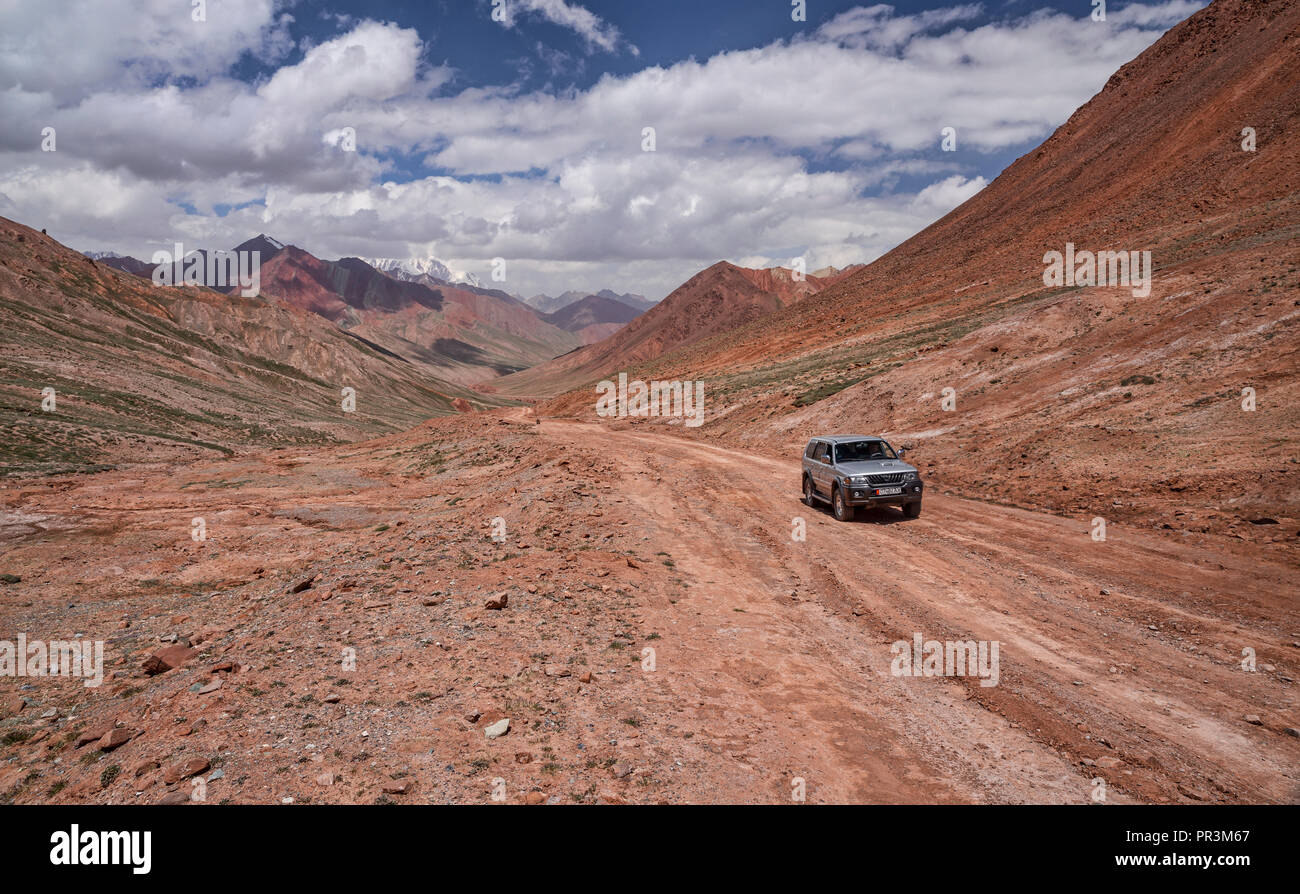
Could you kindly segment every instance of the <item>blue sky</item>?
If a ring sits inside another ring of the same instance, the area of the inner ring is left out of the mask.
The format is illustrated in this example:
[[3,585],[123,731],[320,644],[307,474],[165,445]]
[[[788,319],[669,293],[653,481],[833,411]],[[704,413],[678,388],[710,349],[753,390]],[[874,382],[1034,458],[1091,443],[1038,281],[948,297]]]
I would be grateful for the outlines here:
[[[853,8],[875,5],[851,0],[813,0],[806,4],[806,23],[793,22],[790,0],[594,0],[580,4],[616,31],[621,39],[613,51],[595,47],[577,31],[539,16],[521,15],[516,27],[503,29],[490,18],[491,4],[488,0],[353,0],[316,8],[316,15],[304,14],[309,7],[303,3],[291,9],[297,15],[290,30],[296,39],[319,43],[337,33],[337,15],[396,22],[419,29],[427,38],[425,61],[431,65],[450,64],[458,71],[457,86],[519,83],[523,89],[588,88],[604,74],[627,75],[649,66],[667,66],[688,58],[706,59],[722,51],[759,48],[801,32],[812,31]],[[1078,17],[1091,12],[1090,0],[1062,3],[1031,3],[1027,0],[989,4],[969,20],[974,26],[1029,10],[1055,10]],[[899,0],[891,4],[901,16],[956,5],[914,0]],[[247,73],[271,74],[272,66],[247,65]],[[549,66],[545,57],[555,53],[558,72]]]
[[[260,230],[324,256],[431,257],[484,278],[496,257],[506,260],[506,289],[520,295],[607,287],[659,297],[718,258],[757,267],[803,260],[810,269],[872,260],[980,190],[1014,159],[1045,139],[1117,69],[1202,4],[1199,0],[1110,3],[1105,22],[1092,20],[1093,2],[872,3],[808,0],[806,22],[793,21],[790,0],[625,0],[391,0],[321,3],[274,0],[207,0],[201,20],[177,0],[70,0],[65,4],[0,4],[0,212],[81,248],[147,255],[162,245],[231,246]],[[955,129],[956,151],[941,146],[943,128]],[[47,127],[57,135],[56,151],[41,151]]]

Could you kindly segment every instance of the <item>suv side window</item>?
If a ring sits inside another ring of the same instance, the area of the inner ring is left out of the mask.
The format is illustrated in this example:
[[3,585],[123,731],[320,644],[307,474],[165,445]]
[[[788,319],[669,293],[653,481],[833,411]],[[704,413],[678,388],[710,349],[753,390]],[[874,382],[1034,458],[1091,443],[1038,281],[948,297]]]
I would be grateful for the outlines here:
[[819,443],[815,441],[810,441],[806,448],[804,456],[809,459],[814,458],[815,451]]
[[818,462],[827,462],[828,452],[828,445],[824,442],[818,442],[813,454],[812,459]]

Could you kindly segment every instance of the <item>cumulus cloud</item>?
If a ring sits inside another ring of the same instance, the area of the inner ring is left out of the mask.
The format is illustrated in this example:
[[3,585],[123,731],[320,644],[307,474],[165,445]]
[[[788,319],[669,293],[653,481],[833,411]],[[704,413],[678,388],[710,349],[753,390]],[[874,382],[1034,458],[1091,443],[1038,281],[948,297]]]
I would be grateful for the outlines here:
[[249,51],[272,63],[284,58],[293,45],[285,30],[292,17],[276,13],[274,0],[228,0],[208,4],[210,14],[202,21],[194,21],[191,3],[172,0],[70,0],[29,3],[9,0],[0,3],[0,89],[21,85],[24,92],[46,94],[59,105],[75,102],[93,94],[145,86],[164,78],[188,77],[203,80],[226,71]]
[[[1047,135],[1168,26],[1200,5],[1182,0],[1124,7],[1102,23],[1049,11],[989,22],[977,3],[902,16],[885,4],[849,10],[800,38],[600,79],[586,90],[520,92],[509,85],[451,89],[454,72],[427,64],[423,36],[397,24],[341,19],[339,35],[286,56],[286,20],[270,0],[229,0],[210,7],[205,32],[163,0],[73,0],[68,24],[79,43],[69,43],[54,5],[0,2],[0,209],[80,248],[146,253],[177,238],[228,247],[261,230],[324,255],[402,256],[433,251],[453,267],[484,273],[495,256],[509,260],[507,289],[522,293],[608,286],[660,296],[713,260],[762,258],[785,265],[798,254],[814,267],[869,261],[959,204],[987,184],[978,156],[1031,145]],[[509,7],[572,28],[597,49],[612,49],[623,37],[576,3],[518,0]],[[274,72],[254,84],[234,77],[231,66],[249,52],[272,54]],[[940,130],[955,127],[964,154],[940,152]],[[58,152],[40,152],[41,130],[56,127]],[[641,151],[645,127],[655,128],[657,151]]]

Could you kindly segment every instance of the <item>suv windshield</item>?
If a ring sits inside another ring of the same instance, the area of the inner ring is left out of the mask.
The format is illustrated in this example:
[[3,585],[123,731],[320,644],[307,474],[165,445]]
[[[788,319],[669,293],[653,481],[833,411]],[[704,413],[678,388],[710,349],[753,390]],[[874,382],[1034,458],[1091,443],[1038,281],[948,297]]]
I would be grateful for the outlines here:
[[863,441],[849,442],[835,445],[835,463],[843,463],[897,458],[891,447],[885,442],[878,440],[865,440]]

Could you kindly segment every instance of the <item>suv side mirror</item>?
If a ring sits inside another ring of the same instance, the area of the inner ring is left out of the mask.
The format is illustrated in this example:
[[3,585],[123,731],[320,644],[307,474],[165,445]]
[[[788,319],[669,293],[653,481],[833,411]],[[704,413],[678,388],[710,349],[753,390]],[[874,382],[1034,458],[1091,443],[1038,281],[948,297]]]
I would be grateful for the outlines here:
[[905,455],[907,451],[908,447],[900,447],[897,451],[897,455],[899,459],[902,459]]

